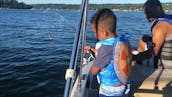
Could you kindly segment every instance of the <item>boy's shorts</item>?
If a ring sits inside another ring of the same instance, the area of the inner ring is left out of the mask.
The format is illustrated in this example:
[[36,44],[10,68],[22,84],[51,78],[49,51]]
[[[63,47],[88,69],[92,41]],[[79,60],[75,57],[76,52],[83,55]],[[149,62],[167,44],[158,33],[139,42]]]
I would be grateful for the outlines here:
[[[100,85],[99,94],[100,94],[100,97],[106,97],[106,96],[109,97],[110,96],[110,97],[117,97],[120,96],[120,97],[125,94],[125,91],[126,91],[126,85],[119,85],[119,86],[105,86],[105,85],[102,85],[102,84]],[[103,96],[104,94],[105,96]],[[101,95],[102,95],[102,96]]]
[[129,97],[127,95],[117,96],[107,96],[100,94],[99,97]]

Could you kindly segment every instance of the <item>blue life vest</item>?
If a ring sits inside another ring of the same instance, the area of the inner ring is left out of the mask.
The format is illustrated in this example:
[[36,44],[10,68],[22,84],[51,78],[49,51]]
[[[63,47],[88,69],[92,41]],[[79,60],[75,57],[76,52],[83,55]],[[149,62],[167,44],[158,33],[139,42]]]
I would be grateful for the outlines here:
[[165,21],[171,24],[172,24],[172,15],[167,15],[163,18],[158,18],[154,20],[151,26],[151,31],[152,31],[154,26],[159,22],[157,21]]
[[[97,75],[99,79],[101,84],[108,86],[115,86],[121,84],[121,81],[119,80],[117,75],[114,69],[114,65],[113,58],[110,63],[104,68],[102,68],[103,72],[99,72],[99,74]],[[105,45],[112,46],[112,48],[115,44],[116,43],[119,41],[124,41],[128,40],[128,36],[127,35],[123,37],[111,38],[97,42],[100,43],[101,45]]]

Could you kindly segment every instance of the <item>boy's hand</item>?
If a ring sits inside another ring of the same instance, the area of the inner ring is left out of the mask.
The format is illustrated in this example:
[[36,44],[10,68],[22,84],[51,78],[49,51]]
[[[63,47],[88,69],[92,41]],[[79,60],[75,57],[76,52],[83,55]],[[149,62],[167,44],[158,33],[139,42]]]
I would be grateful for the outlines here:
[[85,46],[84,49],[84,53],[89,53],[90,49],[91,51],[91,46]]

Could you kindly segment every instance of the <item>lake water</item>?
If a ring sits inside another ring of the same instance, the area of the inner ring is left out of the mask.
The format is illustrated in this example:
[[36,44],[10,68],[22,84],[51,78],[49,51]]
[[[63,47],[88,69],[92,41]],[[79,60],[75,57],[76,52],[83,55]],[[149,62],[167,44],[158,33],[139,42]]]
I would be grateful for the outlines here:
[[[65,83],[64,74],[65,76],[65,71],[69,64],[73,41],[79,15],[79,10],[28,10],[6,9],[1,9],[0,12],[0,97],[62,97],[64,89]],[[117,34],[126,33],[131,33],[130,41],[133,48],[137,48],[137,43],[139,39],[144,34],[150,34],[150,23],[144,18],[144,14],[141,12],[115,12],[118,19],[117,28]],[[87,39],[87,44],[95,45],[96,40],[94,35],[91,31],[90,26],[88,22]],[[88,21],[90,19],[94,11],[89,11]]]

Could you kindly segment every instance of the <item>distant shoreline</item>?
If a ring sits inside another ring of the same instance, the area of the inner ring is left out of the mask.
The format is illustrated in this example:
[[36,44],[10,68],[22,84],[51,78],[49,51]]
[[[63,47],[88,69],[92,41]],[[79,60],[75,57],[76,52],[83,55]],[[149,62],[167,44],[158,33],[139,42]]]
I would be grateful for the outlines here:
[[[113,9],[115,11],[137,11],[135,12],[143,11],[143,4],[89,4],[88,9],[90,10],[94,10],[102,8],[106,8]],[[32,8],[39,9],[79,9],[80,7],[80,5],[68,4],[34,4],[30,5],[34,7]],[[172,12],[172,3],[162,3],[162,5],[164,9],[165,12]]]
[[[5,6],[0,6],[0,9],[6,8],[9,9],[66,9],[73,10],[77,9],[76,10],[80,9],[80,5],[76,4],[33,4],[27,5],[22,2],[23,3],[16,3],[17,6],[14,6],[14,4],[9,4]],[[102,8],[107,8],[111,9],[115,11],[125,11],[138,12],[143,11],[143,4],[89,4],[88,9],[90,10],[94,10]],[[172,12],[172,3],[162,3],[162,5],[164,9],[165,12]],[[1,2],[0,4],[2,5]]]

